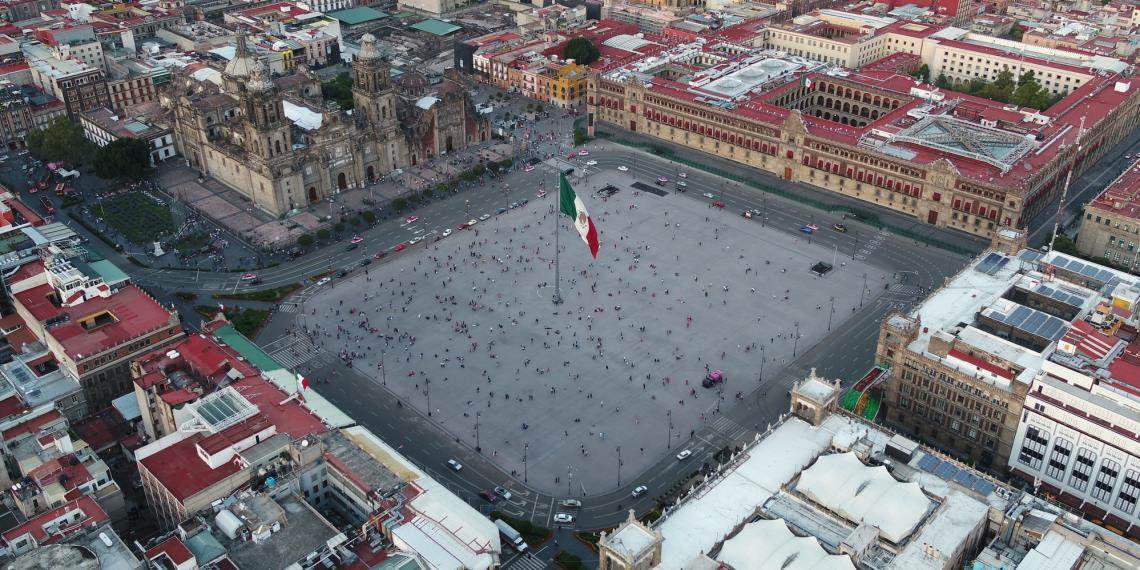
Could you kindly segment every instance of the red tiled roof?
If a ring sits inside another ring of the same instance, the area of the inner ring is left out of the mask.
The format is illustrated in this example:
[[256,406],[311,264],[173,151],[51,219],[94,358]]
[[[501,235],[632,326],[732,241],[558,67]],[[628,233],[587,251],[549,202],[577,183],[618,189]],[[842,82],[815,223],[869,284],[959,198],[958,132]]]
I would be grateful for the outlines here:
[[58,410],[52,409],[33,418],[30,418],[0,433],[0,439],[6,442],[10,441],[24,435],[29,435],[37,432],[44,427],[54,422],[61,420],[63,416]]
[[[171,313],[152,298],[133,285],[125,287],[109,297],[90,299],[74,307],[59,307],[52,303],[48,296],[54,292],[50,285],[43,285],[12,295],[24,307],[40,322],[65,315],[69,317],[67,322],[51,327],[48,332],[62,344],[68,356],[76,361],[102,352],[138,338],[167,325]],[[91,330],[85,330],[79,321],[105,311],[114,316],[115,321]]]
[[193,555],[181,540],[176,536],[172,536],[145,552],[145,557],[147,561],[151,561],[160,556],[165,555],[176,565],[180,565],[191,560]]
[[1140,159],[1137,159],[1113,181],[1093,200],[1087,204],[1086,208],[1132,219],[1140,219]]
[[69,491],[93,479],[85,465],[77,460],[74,454],[69,454],[45,462],[28,473],[28,477],[33,480],[41,487],[57,482],[61,484],[65,490]]
[[185,388],[181,388],[179,389],[163,393],[159,396],[163,401],[170,406],[178,406],[186,403],[195,401],[199,398],[198,394]]
[[240,470],[235,461],[229,461],[213,470],[199,457],[197,443],[205,438],[204,434],[198,433],[141,460],[140,464],[152,475],[179,501],[183,501],[216,483],[236,473]]
[[948,355],[973,365],[980,369],[988,371],[1003,378],[1010,379],[1014,378],[1012,372],[997,365],[991,363],[958,350],[959,349],[951,349]]
[[1077,351],[1094,360],[1098,360],[1106,356],[1116,345],[1118,341],[1099,332],[1089,323],[1083,320],[1076,320],[1065,334],[1061,340],[1075,346]]
[[[9,545],[24,535],[31,534],[39,546],[60,542],[80,530],[99,526],[109,520],[107,513],[89,496],[82,496],[59,507],[45,512],[6,532],[1,535],[5,543]],[[76,523],[60,529],[57,533],[49,535],[44,527],[50,522],[68,513],[76,510],[82,511],[86,516]]]
[[14,415],[25,412],[29,409],[24,404],[16,395],[12,395],[0,401],[0,421]]
[[114,444],[118,437],[114,429],[104,414],[96,417],[86,420],[79,424],[73,425],[79,436],[90,445],[92,449],[99,451],[109,447]]
[[259,409],[262,415],[269,419],[276,427],[279,433],[286,433],[295,439],[318,433],[322,433],[328,430],[319,418],[295,399],[288,399],[289,395],[267,380],[258,376],[240,379],[232,384],[245,397]]

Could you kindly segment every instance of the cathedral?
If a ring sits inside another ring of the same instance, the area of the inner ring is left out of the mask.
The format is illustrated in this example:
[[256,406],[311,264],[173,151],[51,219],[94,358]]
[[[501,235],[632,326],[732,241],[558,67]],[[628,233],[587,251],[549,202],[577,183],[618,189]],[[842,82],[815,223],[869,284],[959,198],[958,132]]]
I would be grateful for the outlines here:
[[288,77],[272,78],[265,63],[249,53],[244,35],[239,36],[235,56],[226,64],[220,84],[187,76],[178,77],[164,102],[170,107],[176,144],[188,165],[240,192],[259,208],[278,217],[302,209],[340,191],[361,186],[384,175],[487,140],[490,135],[490,123],[478,114],[459,75],[449,70],[440,83],[432,86],[423,75],[410,71],[393,80],[388,62],[380,56],[373,35],[362,36],[359,54],[352,63],[354,109],[347,112],[322,103],[319,80],[303,67]]

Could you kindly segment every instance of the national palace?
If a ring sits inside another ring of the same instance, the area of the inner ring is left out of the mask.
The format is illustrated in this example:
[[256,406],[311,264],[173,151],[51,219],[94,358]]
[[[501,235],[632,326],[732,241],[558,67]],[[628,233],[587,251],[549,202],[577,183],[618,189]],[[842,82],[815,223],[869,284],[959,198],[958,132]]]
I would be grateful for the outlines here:
[[[590,75],[587,89],[588,127],[592,135],[601,124],[654,137],[907,214],[932,225],[950,227],[990,238],[1003,226],[1028,227],[1049,218],[1069,172],[1078,174],[1135,127],[1140,96],[1129,66],[1116,59],[1086,53],[1026,45],[963,30],[831,10],[819,10],[784,24],[731,28],[692,38],[646,34],[609,38],[603,44],[603,62]],[[1017,80],[1031,71],[1043,90],[1059,100],[1043,110],[1019,107],[936,87],[910,75],[925,64],[931,81],[940,76],[949,81],[994,80],[1004,69]]]

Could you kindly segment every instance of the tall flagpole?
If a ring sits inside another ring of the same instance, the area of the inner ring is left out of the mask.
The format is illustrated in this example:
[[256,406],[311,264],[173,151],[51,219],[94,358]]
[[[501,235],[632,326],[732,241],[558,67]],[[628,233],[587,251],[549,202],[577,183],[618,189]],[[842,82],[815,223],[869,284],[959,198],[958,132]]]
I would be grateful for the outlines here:
[[559,237],[561,206],[561,185],[562,175],[560,170],[559,185],[555,209],[555,217],[554,221],[555,229],[555,248],[556,252],[555,259],[555,276],[556,282],[555,291],[552,300],[554,305],[560,305],[563,301],[560,290],[560,266],[559,262],[560,254],[560,242]]

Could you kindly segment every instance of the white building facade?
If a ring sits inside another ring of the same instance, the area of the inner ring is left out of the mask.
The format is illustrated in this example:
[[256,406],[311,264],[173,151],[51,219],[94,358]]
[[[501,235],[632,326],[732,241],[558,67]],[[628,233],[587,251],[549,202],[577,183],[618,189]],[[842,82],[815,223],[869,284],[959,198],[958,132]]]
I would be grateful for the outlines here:
[[1140,512],[1137,508],[1140,490],[1140,392],[1126,383],[1094,378],[1051,362],[1046,362],[1043,370],[1031,383],[1008,464],[1014,473],[1039,486],[1040,490],[1052,494],[1060,501],[1100,519],[1099,523],[1123,532],[1140,526]]

